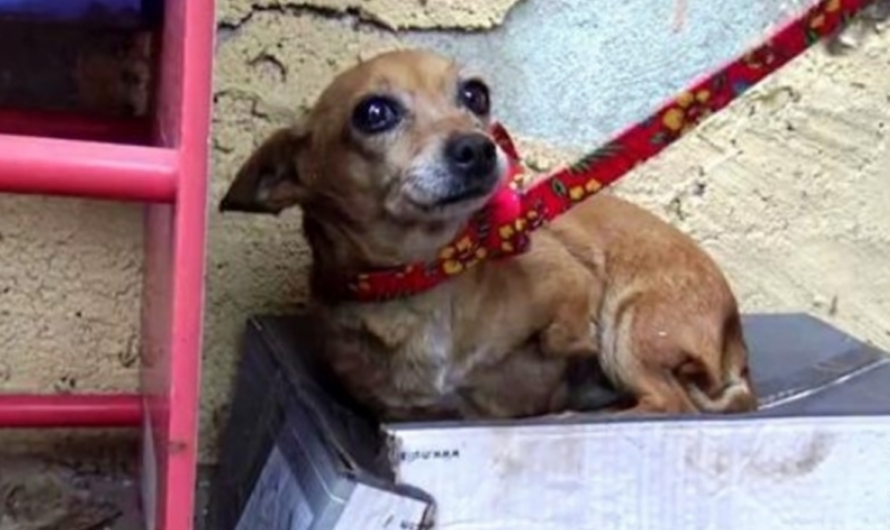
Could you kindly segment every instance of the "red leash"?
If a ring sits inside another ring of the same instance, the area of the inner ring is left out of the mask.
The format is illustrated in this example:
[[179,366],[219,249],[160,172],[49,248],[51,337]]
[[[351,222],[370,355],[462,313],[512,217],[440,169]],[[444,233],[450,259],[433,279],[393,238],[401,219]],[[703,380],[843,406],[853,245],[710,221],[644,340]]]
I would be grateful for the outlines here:
[[[519,193],[512,187],[506,187],[480,212],[474,217],[468,227],[450,244],[441,250],[439,258],[432,263],[415,263],[395,268],[371,271],[356,276],[337,288],[334,294],[343,299],[359,301],[382,301],[421,293],[472,267],[482,260],[516,255],[528,249],[530,233],[617,180],[636,166],[653,157],[709,116],[722,109],[747,90],[822,39],[833,34],[871,0],[823,0],[800,17],[785,25],[758,47],[700,81],[644,121],[631,127],[611,141],[571,165],[558,170],[523,193]],[[505,129],[496,124],[492,132],[497,142],[516,164],[510,182],[521,172],[518,154]]]

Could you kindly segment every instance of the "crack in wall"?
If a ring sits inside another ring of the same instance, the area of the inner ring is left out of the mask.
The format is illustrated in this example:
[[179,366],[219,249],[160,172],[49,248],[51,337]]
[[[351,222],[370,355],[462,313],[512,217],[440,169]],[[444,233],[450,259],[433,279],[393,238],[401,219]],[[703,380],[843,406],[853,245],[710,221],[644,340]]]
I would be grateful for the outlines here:
[[258,4],[252,4],[248,12],[233,21],[222,16],[217,23],[217,41],[219,45],[235,36],[259,14],[268,13],[293,16],[298,16],[308,14],[325,19],[352,22],[353,26],[366,25],[376,29],[391,32],[396,30],[370,13],[358,7],[348,7],[344,9],[339,9],[331,7],[318,6],[307,2],[285,2],[268,5]]
[[389,2],[382,0],[374,7],[346,3],[342,5],[334,0],[324,0],[330,5],[322,5],[318,1],[273,1],[266,2],[253,2],[245,9],[221,9],[218,25],[218,37],[222,42],[249,23],[257,13],[271,12],[289,15],[311,14],[320,18],[351,21],[356,27],[363,25],[387,32],[412,31],[439,31],[484,32],[503,26],[508,15],[522,0],[503,0],[478,4],[456,2],[449,4],[444,9],[434,10],[427,0],[418,0],[416,8],[410,9],[397,1]]

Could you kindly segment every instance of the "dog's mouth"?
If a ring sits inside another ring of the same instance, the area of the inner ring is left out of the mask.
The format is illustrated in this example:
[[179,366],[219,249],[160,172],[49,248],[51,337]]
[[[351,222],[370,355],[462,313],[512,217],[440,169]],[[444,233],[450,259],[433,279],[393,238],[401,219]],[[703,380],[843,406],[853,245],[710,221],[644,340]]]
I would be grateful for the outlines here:
[[427,214],[442,215],[448,215],[458,210],[473,209],[481,208],[494,194],[498,187],[499,179],[493,177],[490,182],[449,187],[441,193],[421,198],[408,196],[409,201],[419,210]]
[[399,195],[418,211],[440,218],[455,215],[461,216],[482,207],[498,190],[509,172],[505,160],[499,160],[489,172],[467,175],[439,163],[423,165],[410,172],[408,178],[402,181],[406,185],[399,190]]
[[483,198],[491,195],[496,186],[496,179],[493,185],[486,185],[466,186],[456,190],[434,201],[431,206],[434,208],[442,208]]

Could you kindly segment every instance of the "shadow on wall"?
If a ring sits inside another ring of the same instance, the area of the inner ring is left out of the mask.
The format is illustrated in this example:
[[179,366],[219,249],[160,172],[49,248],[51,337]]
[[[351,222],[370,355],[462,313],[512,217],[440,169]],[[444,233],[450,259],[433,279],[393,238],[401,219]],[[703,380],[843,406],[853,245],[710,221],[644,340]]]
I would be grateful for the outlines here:
[[407,32],[403,37],[409,44],[443,50],[474,68],[482,69],[497,88],[498,113],[508,118],[513,129],[560,146],[585,150],[608,139],[625,127],[647,117],[652,110],[690,84],[696,78],[739,55],[764,36],[773,25],[816,3],[812,0],[775,1],[769,0],[742,3],[696,2],[655,2],[639,0],[612,3],[607,7],[584,0],[528,0],[520,3],[511,11],[506,24],[491,31],[457,36],[446,32]]

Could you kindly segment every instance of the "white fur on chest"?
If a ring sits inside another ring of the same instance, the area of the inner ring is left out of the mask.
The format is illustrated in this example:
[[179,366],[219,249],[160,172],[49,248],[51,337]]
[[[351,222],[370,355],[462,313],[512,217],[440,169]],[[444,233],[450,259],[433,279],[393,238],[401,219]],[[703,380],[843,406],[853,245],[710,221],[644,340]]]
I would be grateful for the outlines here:
[[340,372],[362,394],[375,396],[376,400],[392,409],[406,409],[423,408],[450,409],[460,406],[462,392],[468,385],[473,371],[488,359],[490,347],[483,344],[470,346],[470,351],[455,351],[459,346],[455,336],[461,336],[448,294],[440,292],[429,298],[418,297],[409,302],[375,307],[360,305],[343,308],[332,321],[335,325],[330,331],[333,344],[334,364],[343,368]]
[[456,390],[452,376],[453,368],[452,363],[454,346],[453,333],[453,323],[450,315],[438,313],[424,325],[418,343],[411,346],[418,351],[411,352],[413,358],[426,358],[433,369],[431,373],[432,379],[431,384],[443,395],[450,394]]
[[417,354],[425,352],[427,357],[432,364],[438,367],[434,376],[434,385],[443,396],[453,393],[461,388],[473,370],[482,365],[484,360],[492,358],[489,347],[481,344],[471,346],[468,351],[455,351],[456,347],[454,336],[454,322],[450,315],[444,314],[437,314],[435,318],[431,319],[425,327],[421,347],[423,352],[411,352]]

